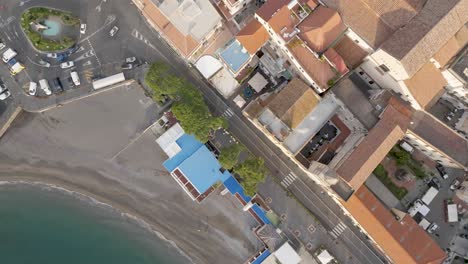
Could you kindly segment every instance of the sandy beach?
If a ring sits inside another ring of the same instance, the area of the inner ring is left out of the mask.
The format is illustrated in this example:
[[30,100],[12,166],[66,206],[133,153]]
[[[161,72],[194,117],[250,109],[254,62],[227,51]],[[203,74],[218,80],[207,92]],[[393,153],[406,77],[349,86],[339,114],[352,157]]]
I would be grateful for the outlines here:
[[[148,125],[155,120],[154,107],[143,95],[142,91],[137,87],[124,88],[106,93],[39,114],[22,113],[0,141],[0,181],[18,181],[41,182],[55,185],[90,196],[117,209],[143,220],[169,240],[174,241],[177,246],[196,263],[242,263],[259,248],[259,244],[250,229],[255,226],[255,221],[248,215],[244,213],[236,200],[229,195],[223,196],[216,193],[201,204],[194,203],[181,189],[162,167],[162,163],[166,158],[154,141],[155,137],[151,132],[139,135]],[[129,103],[128,108],[121,106]],[[116,153],[120,153],[117,157],[113,158]]]

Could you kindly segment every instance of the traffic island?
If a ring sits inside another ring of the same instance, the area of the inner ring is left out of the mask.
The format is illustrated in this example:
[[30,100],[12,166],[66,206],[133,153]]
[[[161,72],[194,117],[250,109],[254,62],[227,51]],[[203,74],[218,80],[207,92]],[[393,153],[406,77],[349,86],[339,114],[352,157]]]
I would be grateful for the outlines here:
[[77,41],[79,37],[79,30],[80,20],[71,13],[43,7],[33,7],[24,12],[21,17],[21,26],[23,31],[30,41],[34,48],[40,51],[49,52],[61,51],[72,47]]

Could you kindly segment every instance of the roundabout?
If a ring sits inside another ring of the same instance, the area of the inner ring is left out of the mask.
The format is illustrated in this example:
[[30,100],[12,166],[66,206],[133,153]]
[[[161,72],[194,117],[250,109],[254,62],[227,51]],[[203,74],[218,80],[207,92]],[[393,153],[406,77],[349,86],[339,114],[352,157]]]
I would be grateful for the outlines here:
[[43,7],[34,7],[26,10],[21,16],[21,28],[35,49],[44,52],[53,52],[62,51],[71,47],[76,43],[80,35],[79,28],[80,20],[71,13]]

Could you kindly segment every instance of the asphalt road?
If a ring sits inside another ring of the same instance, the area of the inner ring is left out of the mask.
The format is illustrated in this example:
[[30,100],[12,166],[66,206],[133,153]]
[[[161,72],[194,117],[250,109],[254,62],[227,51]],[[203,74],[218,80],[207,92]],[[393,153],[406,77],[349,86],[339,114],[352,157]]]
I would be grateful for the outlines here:
[[[282,180],[289,174],[293,173],[298,176],[288,188],[320,221],[325,228],[331,231],[339,225],[345,227],[336,239],[346,246],[361,263],[384,263],[383,258],[367,239],[344,213],[339,205],[334,202],[327,194],[322,194],[323,189],[308,178],[306,174],[286,156],[246,119],[232,101],[225,101],[204,79],[195,69],[187,65],[163,40],[156,31],[149,27],[135,6],[127,1],[108,0],[104,2],[99,0],[80,1],[46,0],[32,0],[19,2],[15,0],[3,0],[6,10],[0,10],[0,35],[10,45],[14,45],[20,54],[18,58],[26,64],[27,70],[23,76],[18,76],[16,82],[20,88],[28,79],[35,80],[42,77],[52,78],[67,73],[57,67],[45,68],[39,66],[34,63],[37,52],[32,49],[19,28],[18,18],[23,10],[30,6],[43,5],[71,11],[79,16],[88,24],[87,34],[80,39],[80,45],[86,48],[72,57],[80,74],[85,75],[87,70],[92,74],[99,73],[105,75],[119,72],[120,64],[125,57],[134,56],[142,60],[153,61],[162,60],[168,62],[180,76],[187,78],[201,90],[211,110],[217,115],[221,115],[230,108],[235,114],[228,118],[231,133],[255,154],[264,158],[272,176]],[[31,108],[49,103],[46,99],[27,96],[18,88],[14,95],[21,105]],[[110,38],[108,31],[115,24],[121,29],[115,38]],[[82,93],[89,93],[90,89],[83,85]],[[92,56],[82,57],[84,53]],[[68,93],[64,93],[61,97],[66,97]],[[56,98],[51,100],[60,100]]]

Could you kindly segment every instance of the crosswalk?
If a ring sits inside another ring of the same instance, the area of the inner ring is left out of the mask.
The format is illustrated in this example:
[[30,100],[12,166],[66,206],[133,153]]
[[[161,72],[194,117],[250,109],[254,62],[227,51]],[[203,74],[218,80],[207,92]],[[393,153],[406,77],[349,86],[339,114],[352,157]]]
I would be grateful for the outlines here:
[[223,117],[228,118],[229,118],[234,115],[234,112],[229,108],[227,108],[222,115]]
[[337,238],[346,230],[347,226],[342,222],[341,222],[333,228],[329,233],[336,239]]
[[147,45],[152,48],[155,48],[152,43],[151,44],[149,40],[145,38],[145,36],[135,29],[131,32],[131,35],[141,41]]
[[291,172],[281,181],[281,185],[285,188],[289,187],[297,178],[297,174],[296,176],[295,174]]

